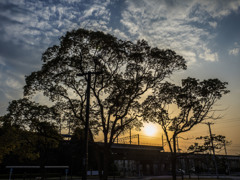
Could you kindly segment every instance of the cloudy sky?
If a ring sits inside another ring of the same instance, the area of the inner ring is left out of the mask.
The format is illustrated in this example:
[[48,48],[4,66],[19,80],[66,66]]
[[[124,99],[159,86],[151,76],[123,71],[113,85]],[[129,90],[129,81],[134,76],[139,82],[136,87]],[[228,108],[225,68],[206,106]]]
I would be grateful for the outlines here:
[[[12,100],[22,98],[22,88],[25,84],[24,77],[32,72],[41,68],[41,55],[47,47],[60,43],[58,39],[68,31],[81,27],[84,28],[103,31],[114,35],[122,39],[128,39],[134,41],[138,39],[144,39],[148,41],[150,45],[165,49],[169,48],[175,51],[186,59],[188,63],[188,70],[184,72],[180,72],[171,78],[174,83],[180,83],[180,79],[189,76],[201,79],[212,78],[219,78],[220,80],[229,82],[229,88],[232,92],[222,99],[218,106],[219,109],[226,109],[221,113],[225,117],[213,126],[214,133],[226,135],[233,143],[229,150],[233,154],[240,154],[239,127],[240,129],[240,70],[240,0],[183,0],[179,1],[175,0],[115,0],[110,1],[96,0],[46,0],[42,1],[34,0],[0,0],[0,115],[5,114],[8,103]],[[208,129],[204,125],[201,131],[195,130],[195,135],[200,134],[207,135]]]

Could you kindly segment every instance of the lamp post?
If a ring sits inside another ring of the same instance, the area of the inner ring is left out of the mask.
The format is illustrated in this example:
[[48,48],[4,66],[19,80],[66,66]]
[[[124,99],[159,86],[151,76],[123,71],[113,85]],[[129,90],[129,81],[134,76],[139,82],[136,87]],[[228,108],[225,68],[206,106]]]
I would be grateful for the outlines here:
[[100,72],[92,72],[88,71],[87,73],[81,73],[76,75],[79,76],[87,75],[87,88],[86,95],[87,93],[86,109],[86,113],[85,128],[84,135],[85,135],[84,139],[84,143],[83,160],[83,169],[82,180],[86,180],[87,178],[88,161],[88,139],[89,123],[89,116],[90,100],[90,94],[91,80],[91,76],[92,74],[96,74],[97,75],[102,73]]

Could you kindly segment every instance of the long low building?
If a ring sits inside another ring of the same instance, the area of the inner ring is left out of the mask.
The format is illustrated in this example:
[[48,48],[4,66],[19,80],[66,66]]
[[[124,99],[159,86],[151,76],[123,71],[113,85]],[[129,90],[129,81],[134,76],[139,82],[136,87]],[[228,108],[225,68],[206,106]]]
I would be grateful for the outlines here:
[[[163,152],[163,147],[159,146],[146,146],[142,145],[120,144],[113,144],[111,149],[114,161],[115,166],[117,167],[118,171],[121,175],[136,176],[156,175],[171,174],[171,156],[170,152]],[[214,164],[212,159],[212,155],[208,154],[196,154],[178,153],[177,165],[177,169],[182,172],[186,173],[203,174],[214,174],[215,172]],[[219,173],[222,174],[235,174],[240,172],[240,156],[234,156],[216,155]]]
[[[111,175],[130,176],[149,176],[171,174],[171,152],[164,152],[163,146],[152,146],[128,144],[113,144],[111,147],[111,164],[109,164]],[[69,174],[74,175],[82,175],[83,144],[79,141],[66,140],[62,142],[61,147],[48,152],[46,161],[44,165],[46,167],[62,167],[69,166]],[[177,160],[177,168],[178,172],[201,174],[214,174],[215,172],[212,156],[208,154],[193,154],[179,153]],[[96,174],[95,172],[99,170],[101,172],[104,162],[103,154],[104,152],[103,143],[89,143],[89,164],[88,169],[91,173],[89,174]],[[222,174],[233,174],[240,173],[240,156],[230,156],[218,155],[216,156],[219,173]],[[35,166],[39,167],[41,158],[34,161],[19,162],[16,158],[10,159],[0,164],[0,174],[9,173],[9,169],[5,167],[16,166]],[[28,172],[33,172],[32,167],[30,170],[26,169],[14,169],[14,174]],[[49,173],[59,172],[64,173],[63,169],[49,169],[45,170]],[[40,167],[33,170],[36,173],[40,171]]]

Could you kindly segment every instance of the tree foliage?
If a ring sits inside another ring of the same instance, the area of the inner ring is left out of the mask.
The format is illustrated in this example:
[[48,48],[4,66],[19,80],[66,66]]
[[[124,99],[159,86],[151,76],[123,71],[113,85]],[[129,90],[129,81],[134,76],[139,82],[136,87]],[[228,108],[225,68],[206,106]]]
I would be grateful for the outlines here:
[[25,95],[30,95],[36,93],[36,91],[42,91],[51,100],[62,104],[66,111],[71,114],[71,118],[75,118],[79,125],[83,124],[85,119],[85,104],[86,98],[85,93],[87,76],[77,77],[79,73],[85,73],[89,71],[96,72],[102,72],[102,74],[93,76],[91,84],[91,90],[92,96],[90,117],[92,130],[102,130],[106,138],[112,143],[115,137],[131,122],[137,118],[137,112],[140,106],[139,101],[140,97],[149,89],[153,87],[167,76],[168,76],[175,70],[186,68],[184,59],[171,50],[161,50],[157,48],[151,48],[144,40],[133,43],[129,41],[122,41],[108,34],[80,29],[69,32],[61,38],[60,45],[48,48],[42,57],[43,65],[41,70],[33,73],[26,78],[26,85],[24,88]]
[[[186,132],[192,129],[196,125],[200,123],[204,120],[208,118],[213,118],[213,105],[225,94],[229,92],[226,88],[227,83],[221,81],[217,79],[212,79],[201,81],[194,78],[188,78],[182,80],[182,86],[178,86],[167,82],[160,85],[155,89],[154,94],[148,97],[144,103],[145,108],[144,111],[144,115],[148,120],[159,123],[163,129],[166,135],[169,142],[172,140],[168,136],[169,132],[173,133],[172,137],[176,137],[178,134]],[[170,109],[171,106],[174,109]],[[175,113],[171,113],[172,110]],[[169,149],[172,151],[172,148]]]
[[[214,149],[219,151],[222,150],[223,147],[231,144],[231,141],[227,141],[225,136],[221,135],[217,135],[213,134],[212,136],[212,140],[211,139],[209,136],[201,136],[196,138],[196,140],[204,141],[201,143],[195,143],[195,144],[188,147],[188,151],[191,152],[197,153],[200,152],[207,152],[211,154],[212,151],[214,147]],[[212,141],[213,141],[213,147],[211,142]]]
[[[62,114],[67,115],[68,119],[74,123],[74,127],[81,126],[85,123],[86,84],[87,82],[87,72],[101,72],[101,75],[93,75],[91,83],[90,129],[92,136],[100,130],[104,135],[104,141],[106,146],[110,147],[119,134],[131,125],[140,125],[137,120],[140,107],[140,98],[150,89],[177,70],[186,69],[185,60],[180,56],[171,50],[162,50],[155,47],[151,48],[145,40],[134,42],[120,40],[113,36],[99,31],[95,32],[82,29],[67,32],[60,40],[60,45],[55,45],[47,49],[43,54],[42,58],[43,64],[41,70],[34,72],[26,78],[26,85],[23,92],[27,96],[32,95],[40,91],[52,101],[60,104],[63,109]],[[81,77],[76,76],[79,73],[84,75]]]
[[55,107],[49,107],[45,105],[41,105],[32,101],[31,101],[26,98],[22,98],[24,99],[14,100],[9,104],[7,111],[5,122],[7,122],[12,125],[15,125],[24,130],[26,130],[34,132],[39,130],[39,125],[43,125],[45,123],[43,122],[48,122],[52,124],[57,125],[59,124],[60,115],[57,111]]
[[2,125],[0,127],[0,164],[3,161],[4,157],[12,152],[16,149],[17,149],[19,145],[19,141],[18,130],[19,128],[16,126],[9,126],[9,124],[3,122],[7,119],[3,116],[2,116],[0,120],[1,123],[2,121]]
[[175,171],[176,167],[176,138],[179,134],[190,131],[193,127],[205,120],[214,118],[214,111],[213,107],[216,102],[225,94],[229,92],[226,88],[227,83],[221,81],[217,79],[211,79],[200,81],[194,78],[188,78],[182,80],[182,84],[183,85],[179,86],[166,82],[157,86],[154,89],[153,95],[149,96],[144,103],[144,110],[143,112],[145,119],[160,124],[163,130],[167,140],[168,146],[172,154],[173,167],[172,172],[175,179],[176,177]]
[[50,149],[57,148],[62,138],[58,133],[56,125],[57,123],[58,116],[53,108],[49,108],[30,101],[24,98],[25,99],[15,100],[11,102],[8,108],[8,112],[5,116],[1,117],[2,125],[0,129],[1,134],[0,139],[0,144],[4,145],[0,147],[0,152],[1,156],[0,159],[2,159],[7,155],[11,154],[19,157],[19,161],[28,160],[35,160],[41,157],[43,159],[46,151]]

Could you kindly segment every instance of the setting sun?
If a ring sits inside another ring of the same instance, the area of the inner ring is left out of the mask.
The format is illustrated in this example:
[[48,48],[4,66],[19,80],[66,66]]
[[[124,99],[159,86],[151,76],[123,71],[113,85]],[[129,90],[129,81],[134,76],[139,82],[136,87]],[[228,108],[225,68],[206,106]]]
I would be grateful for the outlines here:
[[154,124],[148,123],[149,124],[145,124],[144,127],[144,133],[148,136],[154,136],[156,134],[157,130],[156,126]]

